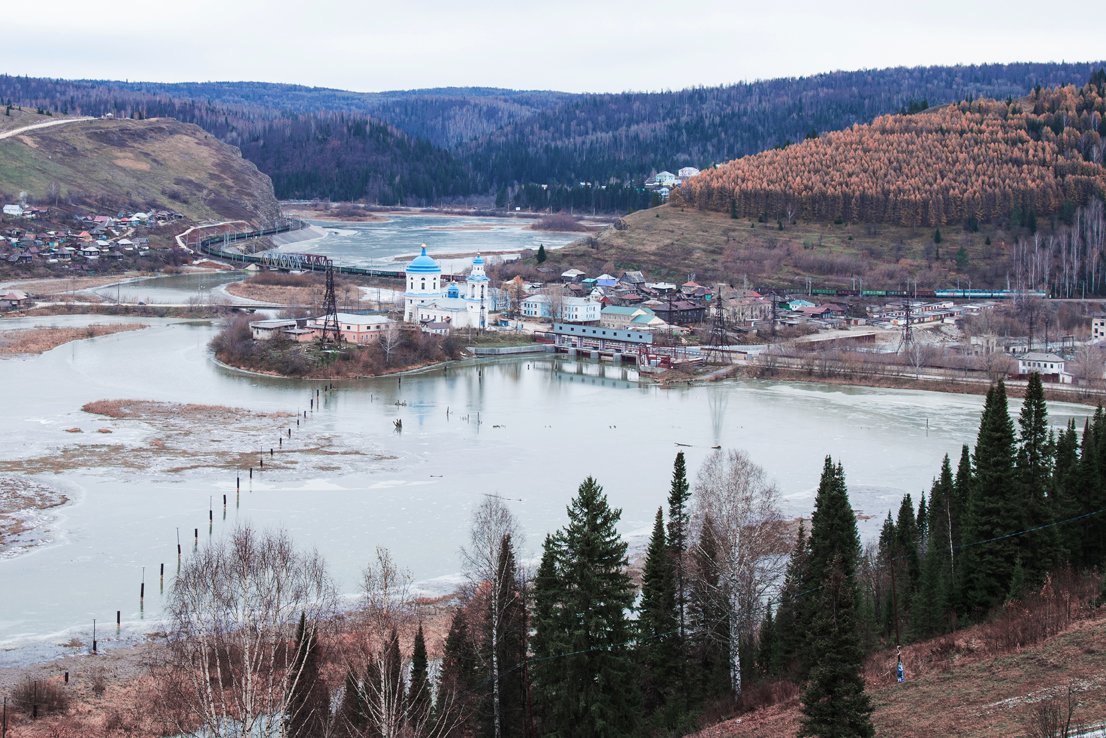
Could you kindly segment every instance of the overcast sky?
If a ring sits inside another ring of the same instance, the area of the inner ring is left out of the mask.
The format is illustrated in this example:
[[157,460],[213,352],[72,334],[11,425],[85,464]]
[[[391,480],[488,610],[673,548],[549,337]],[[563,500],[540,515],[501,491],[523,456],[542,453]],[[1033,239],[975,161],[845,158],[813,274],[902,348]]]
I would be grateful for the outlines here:
[[384,3],[373,0],[37,0],[4,13],[0,58],[0,72],[36,76],[164,81],[257,80],[374,91],[444,86],[483,86],[592,92],[672,89],[832,71],[894,66],[1021,61],[1088,61],[1106,56],[1100,13],[1092,13],[1087,23],[1074,22],[1078,14],[1038,2],[950,0],[857,2],[681,0],[415,0]]

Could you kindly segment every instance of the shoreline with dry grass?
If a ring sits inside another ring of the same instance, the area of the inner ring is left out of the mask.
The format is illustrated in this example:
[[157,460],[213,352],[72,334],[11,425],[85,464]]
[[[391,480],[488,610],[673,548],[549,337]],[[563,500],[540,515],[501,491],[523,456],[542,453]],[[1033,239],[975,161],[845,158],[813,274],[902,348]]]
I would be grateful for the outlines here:
[[40,327],[0,331],[0,358],[42,354],[57,347],[71,342],[119,333],[145,329],[148,325],[139,323],[102,324],[94,323],[87,326],[70,328],[56,327]]

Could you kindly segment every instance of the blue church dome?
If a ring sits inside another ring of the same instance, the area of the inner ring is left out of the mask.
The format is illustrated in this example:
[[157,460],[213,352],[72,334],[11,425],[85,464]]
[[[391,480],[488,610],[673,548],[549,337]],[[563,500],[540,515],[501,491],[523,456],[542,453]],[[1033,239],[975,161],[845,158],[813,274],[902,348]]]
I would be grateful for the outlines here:
[[435,260],[427,255],[425,245],[423,245],[420,255],[410,262],[405,269],[405,273],[428,274],[441,274],[441,268]]

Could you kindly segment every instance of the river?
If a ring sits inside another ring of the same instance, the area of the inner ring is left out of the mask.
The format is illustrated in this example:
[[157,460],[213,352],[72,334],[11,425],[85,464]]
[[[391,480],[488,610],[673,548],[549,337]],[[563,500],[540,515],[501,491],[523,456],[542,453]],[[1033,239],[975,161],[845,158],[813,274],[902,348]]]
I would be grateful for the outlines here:
[[[563,246],[587,234],[533,230],[528,227],[535,221],[527,219],[421,214],[382,213],[383,220],[360,223],[310,220],[311,224],[325,231],[324,238],[277,247],[282,251],[325,254],[344,266],[392,269],[402,265],[403,259],[396,261],[397,257],[412,257],[418,254],[421,246],[425,244],[430,255],[437,257],[450,254],[502,254],[527,249],[537,249],[541,244],[551,249]],[[445,273],[460,273],[468,268],[472,258],[456,259],[441,259]]]
[[[116,610],[123,612],[125,638],[156,624],[162,601],[157,572],[166,563],[169,585],[176,558],[176,529],[181,529],[187,557],[195,528],[207,540],[209,500],[216,500],[211,535],[220,536],[238,522],[287,529],[299,545],[319,548],[343,592],[355,594],[360,572],[378,546],[386,546],[426,591],[444,591],[453,585],[470,513],[487,493],[507,497],[525,532],[524,556],[536,557],[544,534],[564,524],[566,505],[585,476],[595,475],[622,513],[621,531],[640,546],[658,505],[664,505],[674,454],[684,449],[692,477],[714,445],[746,450],[779,485],[786,515],[808,515],[825,454],[844,463],[853,504],[867,516],[861,529],[868,538],[905,491],[916,495],[928,487],[944,453],[955,456],[975,435],[982,398],[939,393],[738,380],[709,385],[665,389],[637,383],[634,371],[603,364],[545,358],[462,364],[418,376],[341,383],[303,423],[333,446],[340,460],[326,472],[296,468],[255,473],[219,468],[130,468],[123,460],[152,444],[164,430],[135,421],[115,421],[82,412],[88,401],[122,398],[238,406],[261,412],[306,411],[319,384],[250,376],[216,366],[207,349],[214,326],[159,319],[145,329],[69,344],[38,356],[0,361],[0,380],[9,388],[7,421],[0,430],[6,462],[63,454],[75,447],[97,459],[104,454],[94,446],[109,444],[108,460],[97,467],[38,473],[35,478],[66,489],[74,501],[57,513],[46,544],[0,562],[0,664],[42,653],[73,636],[88,642],[93,618],[113,624]],[[1079,405],[1052,405],[1053,424],[1089,414]],[[269,447],[292,420],[273,420]],[[295,458],[301,433],[298,427],[283,453]],[[142,566],[147,573],[144,611],[138,607]],[[225,520],[219,503],[224,492],[232,495]],[[242,477],[238,508],[234,505],[235,476]],[[70,325],[80,318],[64,317],[44,321]],[[393,419],[403,419],[403,432],[393,431]],[[111,436],[93,433],[99,426],[113,429]],[[236,450],[253,453],[257,441]]]

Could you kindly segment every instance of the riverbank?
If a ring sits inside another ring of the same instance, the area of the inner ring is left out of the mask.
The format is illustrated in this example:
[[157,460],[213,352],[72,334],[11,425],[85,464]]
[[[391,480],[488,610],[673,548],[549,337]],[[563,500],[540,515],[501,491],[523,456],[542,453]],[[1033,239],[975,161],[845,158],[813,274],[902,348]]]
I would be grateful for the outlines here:
[[145,329],[145,324],[137,323],[123,324],[91,324],[81,328],[39,327],[4,331],[0,330],[0,358],[8,358],[22,355],[39,354],[70,342],[123,332]]
[[[918,378],[901,375],[875,375],[862,378],[817,374],[806,370],[783,367],[766,367],[762,365],[749,364],[735,368],[734,375],[749,378],[878,389],[899,389],[940,392],[965,395],[985,395],[993,382],[989,377],[966,377],[958,378],[923,374]],[[1106,391],[1099,389],[1076,387],[1069,385],[1044,384],[1045,399],[1052,402],[1066,402],[1095,407],[1106,403]],[[1007,378],[1004,382],[1007,396],[1013,398],[1023,398],[1027,381]],[[691,377],[687,383],[702,382],[701,378]]]

